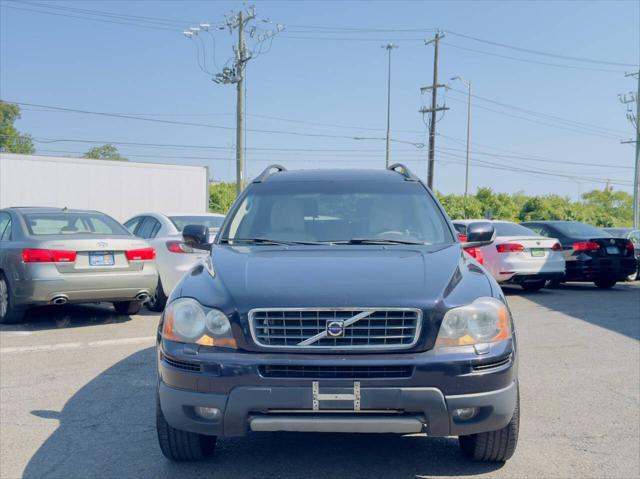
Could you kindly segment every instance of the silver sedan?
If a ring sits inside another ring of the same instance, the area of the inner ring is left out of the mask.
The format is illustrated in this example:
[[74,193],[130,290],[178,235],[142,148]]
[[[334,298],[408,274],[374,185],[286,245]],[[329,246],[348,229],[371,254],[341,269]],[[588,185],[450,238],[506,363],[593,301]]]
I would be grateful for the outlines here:
[[26,309],[31,306],[53,304],[103,302],[112,302],[118,314],[135,314],[154,291],[157,283],[157,272],[155,264],[155,250],[144,241],[134,236],[112,218],[100,212],[52,208],[10,208],[0,210],[0,323],[20,322]]

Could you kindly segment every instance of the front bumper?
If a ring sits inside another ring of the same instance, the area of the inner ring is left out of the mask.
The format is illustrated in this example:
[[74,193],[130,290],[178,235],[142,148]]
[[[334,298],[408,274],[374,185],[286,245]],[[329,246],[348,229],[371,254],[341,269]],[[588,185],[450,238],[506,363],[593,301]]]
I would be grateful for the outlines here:
[[[171,388],[161,381],[159,387],[159,398],[162,411],[168,423],[174,428],[206,435],[225,436],[241,436],[250,431],[348,432],[353,433],[415,433],[424,432],[430,436],[458,436],[498,430],[508,425],[515,409],[518,395],[517,382],[513,382],[503,389],[473,394],[445,396],[438,388],[386,387],[361,388],[361,412],[357,413],[349,410],[323,409],[319,412],[313,410],[312,387],[257,387],[247,386],[234,388],[230,395],[198,393]],[[218,419],[208,420],[198,417],[193,409],[198,406],[220,409]],[[477,407],[477,415],[468,421],[461,421],[453,417],[453,409]],[[349,393],[353,388],[330,388],[334,394]]]
[[[463,435],[500,429],[511,419],[517,399],[517,358],[513,343],[510,339],[477,352],[472,346],[403,354],[326,355],[267,353],[263,354],[196,349],[167,341],[160,342],[158,350],[159,392],[160,406],[168,423],[175,428],[207,435],[232,436],[244,435],[249,431],[386,432],[424,432],[433,436]],[[358,379],[331,377],[270,377],[265,375],[265,366],[352,367],[356,368],[403,365],[411,368],[411,374],[404,377],[371,377]],[[319,402],[319,408],[314,409],[313,382],[318,384],[321,392],[344,398],[354,393],[357,381],[360,391],[359,407],[355,407],[355,400],[329,400]],[[465,422],[454,418],[453,409],[477,407],[476,415]],[[197,415],[194,407],[218,408],[219,414],[216,420],[206,420]]]

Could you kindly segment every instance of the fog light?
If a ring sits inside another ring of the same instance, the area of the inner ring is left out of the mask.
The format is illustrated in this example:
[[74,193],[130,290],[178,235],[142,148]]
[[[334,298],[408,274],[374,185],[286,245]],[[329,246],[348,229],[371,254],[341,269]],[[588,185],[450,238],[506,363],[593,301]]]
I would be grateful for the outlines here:
[[197,415],[205,419],[210,420],[215,420],[220,418],[221,414],[220,409],[216,408],[204,407],[198,406],[193,408]]
[[454,409],[453,414],[454,418],[463,421],[469,420],[476,416],[477,412],[477,408],[474,407],[470,408],[464,408]]

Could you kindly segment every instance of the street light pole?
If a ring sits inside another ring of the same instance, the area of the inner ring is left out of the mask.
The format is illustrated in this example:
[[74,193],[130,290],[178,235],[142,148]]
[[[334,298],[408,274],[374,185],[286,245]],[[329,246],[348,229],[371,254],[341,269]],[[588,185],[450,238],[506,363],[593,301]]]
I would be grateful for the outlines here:
[[387,112],[387,117],[386,140],[386,153],[385,160],[386,168],[388,168],[390,164],[390,103],[391,81],[391,50],[398,47],[398,45],[391,43],[387,43],[386,45],[382,45],[382,48],[386,49],[388,53],[388,77]]
[[464,78],[458,76],[451,79],[454,80],[460,80],[466,87],[467,85],[468,93],[467,124],[466,147],[466,168],[465,185],[465,189],[464,196],[467,197],[469,188],[470,164],[470,136],[471,114],[471,108],[472,86],[471,82],[464,79]]

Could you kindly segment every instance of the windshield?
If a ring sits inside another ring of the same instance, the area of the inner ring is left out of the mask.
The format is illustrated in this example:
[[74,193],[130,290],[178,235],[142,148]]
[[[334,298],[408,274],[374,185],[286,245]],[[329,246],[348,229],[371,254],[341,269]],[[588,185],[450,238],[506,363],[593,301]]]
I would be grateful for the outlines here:
[[188,225],[203,225],[210,229],[215,228],[219,228],[224,221],[224,217],[210,216],[171,216],[170,219],[177,229],[181,232]]
[[364,243],[371,239],[380,242],[428,244],[452,243],[454,239],[443,214],[421,184],[412,182],[378,182],[320,181],[314,182],[279,182],[255,184],[235,210],[222,239],[225,242],[259,241],[265,243],[269,240],[281,242],[343,242]]
[[506,223],[497,222],[493,223],[497,236],[541,236],[530,229],[518,224],[512,223]]
[[49,235],[71,235],[78,234],[115,235],[130,236],[130,233],[122,226],[111,218],[103,214],[97,213],[63,213],[38,213],[26,214],[25,218],[29,234],[34,236]]
[[583,238],[587,239],[592,238],[607,237],[611,237],[610,234],[600,229],[594,227],[590,225],[578,222],[558,222],[553,225],[564,235],[571,238]]

